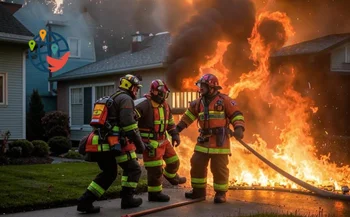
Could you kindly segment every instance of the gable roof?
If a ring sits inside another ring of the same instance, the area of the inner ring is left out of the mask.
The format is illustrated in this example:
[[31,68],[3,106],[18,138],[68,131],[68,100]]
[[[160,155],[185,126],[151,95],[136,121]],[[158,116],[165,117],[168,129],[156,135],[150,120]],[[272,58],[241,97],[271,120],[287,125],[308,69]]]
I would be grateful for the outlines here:
[[84,78],[95,77],[106,75],[119,74],[131,71],[143,70],[147,69],[160,68],[164,67],[164,62],[166,61],[167,51],[168,46],[170,42],[171,38],[169,33],[164,33],[162,34],[156,35],[145,39],[143,45],[144,49],[132,53],[130,50],[108,58],[97,62],[86,65],[51,78],[50,81],[68,80]]
[[271,57],[299,55],[317,53],[325,51],[330,49],[343,43],[347,41],[350,41],[350,33],[346,33],[344,34],[335,34],[329,35],[311,40],[284,47],[283,47],[273,54]]
[[7,41],[11,41],[24,43],[28,43],[28,41],[32,39],[34,35],[22,24],[16,19],[8,9],[2,5],[0,3],[0,40]]

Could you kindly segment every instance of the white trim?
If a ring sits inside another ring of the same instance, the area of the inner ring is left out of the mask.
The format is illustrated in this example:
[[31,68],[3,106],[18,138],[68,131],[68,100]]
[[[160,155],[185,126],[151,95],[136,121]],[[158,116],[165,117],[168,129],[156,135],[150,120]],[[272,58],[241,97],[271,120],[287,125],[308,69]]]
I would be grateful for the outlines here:
[[69,50],[71,50],[70,41],[72,39],[74,39],[78,41],[78,56],[73,56],[71,52],[69,59],[70,58],[81,58],[81,39],[76,37],[67,37],[68,44],[69,48]]
[[0,76],[3,77],[4,84],[3,85],[3,103],[0,103],[0,107],[4,107],[8,106],[8,73],[6,72],[2,72],[1,71]]
[[82,125],[72,125],[71,122],[72,118],[71,113],[72,115],[71,106],[71,89],[78,88],[83,88],[83,93],[82,97],[83,97],[82,101],[82,105],[84,105],[84,88],[87,87],[91,87],[92,89],[92,110],[93,110],[95,99],[95,88],[100,86],[104,86],[113,85],[115,91],[115,82],[105,82],[101,83],[89,84],[77,85],[73,85],[69,86],[69,106],[69,115],[70,119],[69,126],[75,130],[83,130],[81,131],[88,130],[85,128],[91,128],[91,126],[83,123]]
[[11,41],[21,43],[27,44],[28,42],[28,41],[33,39],[33,36],[27,36],[15,34],[6,33],[2,32],[0,32],[0,41]]
[[22,95],[23,97],[23,102],[22,100],[23,106],[23,130],[23,139],[26,139],[26,54],[27,53],[23,52],[23,58],[22,65],[23,69],[22,74],[23,90],[22,89],[23,93]]
[[68,98],[68,102],[69,112],[69,126],[72,127],[72,123],[71,125],[72,121],[71,114],[71,91],[72,87],[69,87],[68,96],[69,94]]
[[345,61],[344,62],[346,63],[350,63],[350,55],[349,57],[350,51],[350,43],[349,43],[345,45]]

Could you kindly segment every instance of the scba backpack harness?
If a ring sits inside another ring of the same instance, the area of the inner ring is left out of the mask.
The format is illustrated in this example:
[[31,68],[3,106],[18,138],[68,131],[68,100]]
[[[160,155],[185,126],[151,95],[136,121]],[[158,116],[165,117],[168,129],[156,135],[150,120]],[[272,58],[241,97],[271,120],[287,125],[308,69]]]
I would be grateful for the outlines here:
[[123,93],[125,93],[121,91],[119,91],[114,94],[110,96],[106,96],[99,99],[94,103],[94,107],[92,117],[90,124],[94,129],[89,135],[86,144],[85,152],[93,152],[116,151],[121,151],[122,147],[123,139],[121,136],[121,131],[119,127],[115,123],[111,124],[110,121],[116,119],[116,117],[109,117],[108,110],[114,104],[114,98]]

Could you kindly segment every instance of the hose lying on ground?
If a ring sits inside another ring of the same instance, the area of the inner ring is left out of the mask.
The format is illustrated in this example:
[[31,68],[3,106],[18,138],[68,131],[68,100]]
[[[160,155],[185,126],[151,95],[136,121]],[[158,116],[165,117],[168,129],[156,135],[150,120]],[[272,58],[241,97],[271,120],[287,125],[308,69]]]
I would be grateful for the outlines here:
[[165,210],[182,206],[188,205],[194,203],[200,202],[205,200],[205,197],[201,198],[200,198],[188,201],[181,202],[173,204],[172,204],[165,206],[153,208],[138,212],[134,213],[127,214],[122,216],[123,217],[135,217],[144,216],[153,213],[159,212]]
[[257,152],[247,144],[243,141],[241,139],[237,139],[238,143],[239,142],[246,148],[261,160],[277,172],[279,173],[293,182],[306,189],[318,195],[318,196],[325,197],[330,199],[334,199],[345,200],[350,201],[350,196],[341,194],[334,193],[320,189],[301,180],[291,175],[275,165]]

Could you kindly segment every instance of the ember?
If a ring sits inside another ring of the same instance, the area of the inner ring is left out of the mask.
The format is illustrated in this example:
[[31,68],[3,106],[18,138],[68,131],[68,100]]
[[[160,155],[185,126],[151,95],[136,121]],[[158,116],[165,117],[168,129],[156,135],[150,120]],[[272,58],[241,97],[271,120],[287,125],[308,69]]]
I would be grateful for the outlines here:
[[[287,15],[281,12],[255,11],[251,1],[210,1],[205,9],[201,8],[198,12],[179,32],[175,37],[169,51],[169,65],[168,79],[176,80],[175,88],[186,90],[196,90],[194,84],[201,74],[210,72],[217,75],[223,88],[223,93],[227,93],[238,101],[239,105],[246,114],[247,129],[246,136],[251,141],[250,145],[263,156],[285,171],[298,178],[315,186],[332,191],[335,190],[340,191],[342,187],[350,184],[349,178],[350,170],[349,165],[340,167],[330,161],[328,156],[318,157],[314,139],[311,135],[310,121],[311,115],[317,112],[318,108],[310,98],[304,97],[292,87],[296,72],[291,68],[274,75],[270,71],[269,58],[272,53],[283,46],[295,34],[290,20]],[[231,144],[233,154],[230,160],[230,178],[232,186],[246,186],[279,187],[296,189],[300,188],[268,167],[253,155],[249,154],[238,142],[232,139]],[[179,148],[178,152],[182,160],[181,174],[189,176],[189,160],[192,154],[198,130],[196,124],[192,124],[182,135],[182,144]],[[250,67],[232,67],[235,60],[241,63],[251,63]],[[249,42],[250,51],[233,49]],[[236,51],[234,57],[224,58],[226,54],[231,54]],[[230,7],[237,16],[227,13]],[[244,37],[249,29],[250,36]],[[252,66],[253,70],[246,70]],[[251,14],[257,14],[253,18]],[[213,182],[209,178],[209,183]]]

